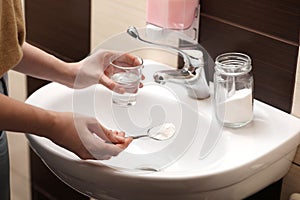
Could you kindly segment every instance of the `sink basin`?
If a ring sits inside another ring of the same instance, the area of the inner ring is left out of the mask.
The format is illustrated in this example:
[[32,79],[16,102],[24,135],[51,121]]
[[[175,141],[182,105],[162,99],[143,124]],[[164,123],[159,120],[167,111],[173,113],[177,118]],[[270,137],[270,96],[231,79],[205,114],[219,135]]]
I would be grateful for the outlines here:
[[172,122],[176,128],[175,136],[169,140],[161,142],[152,140],[147,138],[136,140],[121,154],[107,161],[81,160],[74,154],[54,144],[48,139],[28,134],[27,137],[31,146],[53,173],[71,187],[88,196],[103,200],[121,200],[150,199],[177,200],[225,199],[242,199],[260,190],[283,177],[289,169],[297,147],[300,142],[300,120],[275,108],[258,101],[254,100],[254,119],[252,123],[240,129],[223,128],[214,121],[211,99],[201,100],[201,101],[189,98],[184,88],[174,84],[159,85],[146,79],[159,69],[170,69],[166,65],[149,60],[145,64],[144,73],[146,77],[144,88],[140,89],[136,105],[129,108],[124,108],[116,106],[111,103],[111,92],[102,86],[97,85],[81,90],[73,90],[56,83],[49,84],[38,90],[28,98],[27,103],[47,109],[59,111],[72,111],[96,117],[101,123],[110,128],[123,130],[130,135],[137,135],[156,124],[167,122]]

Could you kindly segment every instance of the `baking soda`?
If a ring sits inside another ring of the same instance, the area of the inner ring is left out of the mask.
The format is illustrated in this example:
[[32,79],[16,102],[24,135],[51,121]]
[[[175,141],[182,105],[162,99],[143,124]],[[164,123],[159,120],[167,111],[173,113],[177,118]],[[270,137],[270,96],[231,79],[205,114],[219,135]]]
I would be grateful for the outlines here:
[[243,90],[238,90],[230,97],[224,102],[219,104],[218,107],[218,112],[219,119],[223,121],[225,123],[235,124],[240,123],[246,123],[252,120],[253,116],[253,103],[252,90],[250,89],[241,89]]

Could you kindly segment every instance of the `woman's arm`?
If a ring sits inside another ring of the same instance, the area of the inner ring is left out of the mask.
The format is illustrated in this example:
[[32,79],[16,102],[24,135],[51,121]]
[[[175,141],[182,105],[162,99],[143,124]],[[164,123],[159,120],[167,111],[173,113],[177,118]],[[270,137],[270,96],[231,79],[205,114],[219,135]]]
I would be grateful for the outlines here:
[[21,61],[14,69],[14,70],[25,74],[34,77],[42,79],[56,82],[60,83],[69,87],[73,87],[74,82],[77,73],[80,67],[80,63],[67,63],[31,45],[27,43],[24,43],[22,48],[23,50],[23,57]]
[[[111,131],[100,125],[95,118],[68,113],[49,111],[14,100],[4,95],[0,94],[0,130],[5,130],[19,132],[31,133],[36,135],[45,137],[50,139],[55,143],[73,152],[83,159],[108,159],[112,156],[116,156],[129,145],[132,140],[131,138],[125,138],[124,132]],[[98,135],[99,138],[95,138],[94,134]],[[103,141],[108,141],[108,143]]]
[[[26,74],[30,76],[46,80],[57,82],[67,86],[71,88],[82,88],[87,87],[91,85],[100,83],[110,89],[120,93],[124,92],[122,87],[110,79],[107,75],[111,69],[110,66],[110,58],[115,57],[121,56],[120,62],[125,63],[131,64],[133,63],[137,65],[141,63],[133,56],[129,54],[117,52],[113,52],[104,50],[99,50],[92,55],[81,61],[72,63],[67,63],[27,43],[25,43],[22,48],[23,48],[23,57],[21,61],[14,69],[19,72]],[[142,82],[140,86],[142,88]]]
[[[82,158],[108,159],[112,156],[116,155],[126,148],[131,142],[133,138],[125,138],[125,132],[110,131],[104,127],[94,118],[79,115],[75,113],[64,113],[48,111],[16,101],[10,99],[0,94],[0,130],[8,130],[20,132],[32,133],[41,136],[47,137],[57,144],[70,150]],[[20,63],[13,69],[31,76],[60,83],[69,87],[84,88],[96,83],[100,83],[111,89],[121,93],[125,90],[106,76],[106,69],[108,69],[109,63],[111,56],[117,56],[122,54],[101,50],[80,62],[72,63],[66,63],[51,55],[27,43],[23,44],[23,57]],[[127,63],[136,62],[135,57],[125,54],[122,61]],[[110,142],[107,143],[95,138],[94,134],[98,135],[102,140]],[[74,83],[77,77],[77,84]],[[89,148],[86,151],[85,147]]]
[[43,134],[43,130],[49,129],[53,125],[55,118],[53,112],[48,111],[32,106],[26,104],[10,98],[4,95],[0,94],[0,105],[1,109],[0,116],[0,130],[6,130],[11,131],[22,132],[33,133],[42,136],[47,136]]

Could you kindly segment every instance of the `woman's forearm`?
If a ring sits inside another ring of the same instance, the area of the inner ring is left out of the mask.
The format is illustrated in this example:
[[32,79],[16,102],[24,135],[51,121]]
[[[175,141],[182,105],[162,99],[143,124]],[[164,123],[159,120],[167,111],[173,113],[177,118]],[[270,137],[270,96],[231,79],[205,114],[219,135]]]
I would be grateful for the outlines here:
[[23,50],[23,57],[21,61],[14,69],[14,70],[25,74],[30,76],[60,83],[70,87],[72,87],[76,76],[77,71],[79,68],[78,63],[70,64],[71,63],[66,63],[59,59],[33,46],[27,43],[25,43],[22,48]]
[[1,109],[0,116],[0,130],[5,130],[18,132],[33,133],[40,136],[51,137],[49,138],[53,137],[48,135],[44,130],[50,130],[53,125],[55,121],[55,112],[47,111],[12,99],[4,95],[0,94],[0,105]]
[[[133,138],[126,138],[125,133],[109,130],[104,127],[94,118],[81,115],[76,115],[77,118],[74,118],[74,113],[49,111],[11,99],[4,95],[0,94],[0,130],[6,130],[25,133],[29,133],[47,138],[64,148],[73,152],[81,158],[84,159],[108,159],[112,156],[116,156],[130,144]],[[102,139],[97,139],[94,134],[95,134]],[[103,140],[107,141],[109,142],[103,142]]]

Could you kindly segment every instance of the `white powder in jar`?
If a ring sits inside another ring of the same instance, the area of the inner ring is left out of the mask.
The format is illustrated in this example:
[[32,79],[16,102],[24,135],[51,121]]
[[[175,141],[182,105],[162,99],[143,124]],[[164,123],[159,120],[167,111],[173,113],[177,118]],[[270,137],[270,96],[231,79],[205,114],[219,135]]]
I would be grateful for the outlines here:
[[224,123],[242,123],[250,121],[253,117],[253,107],[252,94],[252,90],[250,89],[241,89],[243,90],[238,90],[230,97],[224,102],[218,105],[219,117]]

